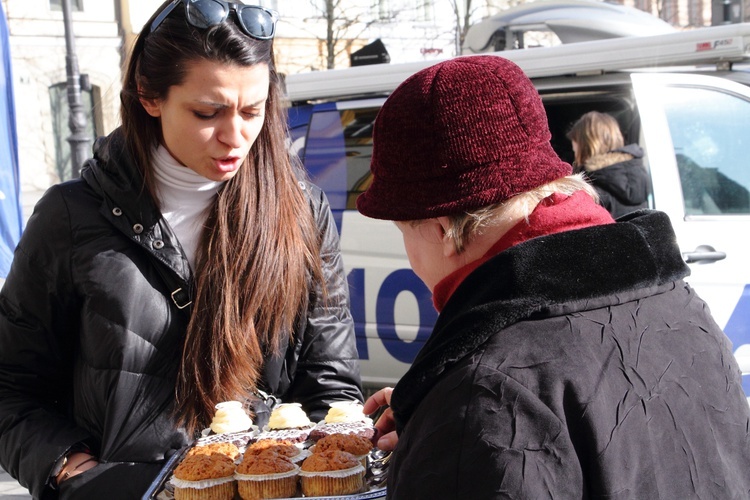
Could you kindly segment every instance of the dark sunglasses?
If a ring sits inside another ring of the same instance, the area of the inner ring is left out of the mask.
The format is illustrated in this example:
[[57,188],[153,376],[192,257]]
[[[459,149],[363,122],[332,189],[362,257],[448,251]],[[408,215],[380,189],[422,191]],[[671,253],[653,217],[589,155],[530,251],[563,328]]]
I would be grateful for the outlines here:
[[245,34],[253,38],[261,40],[268,40],[273,38],[275,33],[275,27],[278,16],[276,12],[256,5],[246,5],[239,3],[216,0],[175,0],[167,6],[151,24],[150,33],[154,32],[179,4],[184,4],[187,22],[192,26],[203,29],[220,24],[226,20],[231,11],[235,12],[236,22]]

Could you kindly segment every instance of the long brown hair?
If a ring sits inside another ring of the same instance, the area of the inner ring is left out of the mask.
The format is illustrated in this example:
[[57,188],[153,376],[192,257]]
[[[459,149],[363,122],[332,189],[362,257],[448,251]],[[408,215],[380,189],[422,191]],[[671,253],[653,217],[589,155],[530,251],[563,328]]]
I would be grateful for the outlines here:
[[615,118],[608,114],[592,111],[584,114],[577,120],[566,135],[568,139],[577,143],[577,150],[574,161],[575,167],[583,167],[591,157],[607,153],[623,146],[624,140],[618,124]]
[[184,82],[187,63],[201,59],[245,66],[267,64],[270,71],[270,86],[263,128],[238,173],[222,187],[210,210],[200,242],[195,272],[194,301],[176,384],[176,412],[178,420],[192,432],[209,422],[217,402],[247,397],[256,387],[265,357],[278,352],[291,341],[295,323],[306,310],[316,284],[322,281],[318,233],[311,210],[285,146],[287,131],[279,79],[275,66],[272,42],[253,39],[242,33],[231,18],[222,24],[203,30],[187,25],[182,7],[178,6],[153,33],[149,33],[152,20],[169,2],[165,2],[146,24],[135,43],[124,78],[121,117],[126,144],[143,174],[145,187],[157,201],[151,166],[153,152],[161,138],[160,122],[146,113],[139,99],[165,99],[171,87]]

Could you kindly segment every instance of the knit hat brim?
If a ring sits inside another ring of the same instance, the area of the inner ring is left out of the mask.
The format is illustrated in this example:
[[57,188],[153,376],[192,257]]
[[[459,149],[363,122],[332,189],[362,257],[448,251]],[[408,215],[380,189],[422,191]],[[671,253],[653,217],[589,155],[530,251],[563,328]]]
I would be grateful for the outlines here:
[[[515,158],[514,165],[509,165],[507,161],[502,162],[504,176],[500,177],[495,173],[499,162],[483,165],[454,179],[452,189],[444,189],[445,180],[439,177],[421,180],[418,185],[412,185],[408,195],[404,197],[404,186],[388,178],[375,176],[367,190],[358,197],[356,203],[359,212],[371,218],[395,221],[418,220],[456,214],[500,203],[529,189],[516,189],[512,186],[541,186],[572,173],[572,167],[557,156],[549,143],[537,145],[539,146]],[[529,164],[538,167],[530,169]]]
[[374,145],[371,163],[372,184],[357,200],[357,209],[368,217],[390,220],[416,220],[460,213],[503,202],[511,197],[572,173],[572,167],[560,159],[551,146],[546,114],[539,95],[531,82],[517,65],[499,56],[471,56],[451,59],[422,70],[404,81],[387,99],[376,118],[373,136]]

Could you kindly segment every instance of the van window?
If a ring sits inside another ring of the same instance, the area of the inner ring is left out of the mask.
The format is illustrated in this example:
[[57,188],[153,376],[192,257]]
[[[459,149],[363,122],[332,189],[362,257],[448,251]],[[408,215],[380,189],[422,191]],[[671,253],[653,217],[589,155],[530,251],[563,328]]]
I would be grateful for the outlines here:
[[320,187],[324,189],[330,198],[345,198],[345,202],[340,204],[332,201],[333,206],[344,206],[348,209],[356,209],[355,201],[358,195],[365,191],[371,182],[370,163],[372,152],[372,129],[379,107],[369,107],[352,109],[339,109],[317,112],[313,114],[307,136],[305,156],[305,166]]
[[665,111],[673,142],[681,181],[686,215],[725,215],[750,214],[750,120],[750,102],[730,94],[703,88],[673,87],[663,94]]

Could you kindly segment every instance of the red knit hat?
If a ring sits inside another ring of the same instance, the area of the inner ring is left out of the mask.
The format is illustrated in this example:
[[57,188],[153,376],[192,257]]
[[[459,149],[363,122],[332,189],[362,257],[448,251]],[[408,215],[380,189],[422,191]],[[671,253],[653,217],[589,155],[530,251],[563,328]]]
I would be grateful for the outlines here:
[[391,220],[416,220],[454,214],[499,203],[511,197],[572,173],[571,166],[560,159],[549,144],[551,136],[541,99],[530,81],[517,65],[498,56],[470,56],[451,59],[422,70],[405,80],[386,100],[376,119],[373,134],[374,145],[370,169],[373,175],[371,186],[357,200],[357,207],[362,214],[373,218]]

